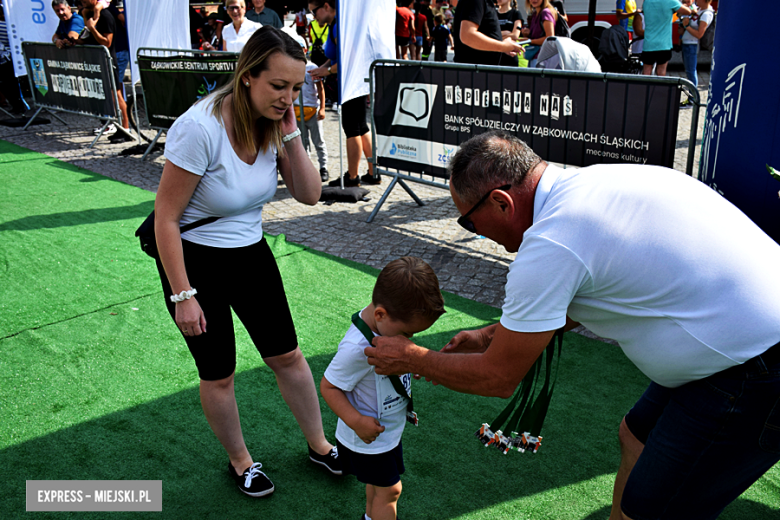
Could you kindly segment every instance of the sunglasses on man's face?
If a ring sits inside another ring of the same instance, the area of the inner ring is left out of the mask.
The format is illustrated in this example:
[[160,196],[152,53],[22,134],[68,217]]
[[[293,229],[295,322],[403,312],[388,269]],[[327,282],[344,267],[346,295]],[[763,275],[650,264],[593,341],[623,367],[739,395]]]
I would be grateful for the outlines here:
[[471,233],[478,234],[478,233],[473,223],[469,218],[488,198],[494,190],[500,190],[505,191],[511,188],[512,184],[507,184],[490,190],[486,193],[480,199],[467,213],[457,219],[458,224]]
[[312,15],[316,16],[317,11],[320,9],[325,5],[323,4],[317,7],[312,10],[311,11]]

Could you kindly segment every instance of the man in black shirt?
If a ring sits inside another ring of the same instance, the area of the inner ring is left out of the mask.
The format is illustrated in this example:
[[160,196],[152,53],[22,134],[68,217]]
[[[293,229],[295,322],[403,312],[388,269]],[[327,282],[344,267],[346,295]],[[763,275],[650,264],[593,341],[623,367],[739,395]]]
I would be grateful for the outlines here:
[[511,56],[515,56],[522,48],[509,38],[502,39],[497,10],[492,0],[460,0],[455,15],[453,26],[454,49],[455,53],[454,62],[489,65],[499,65],[501,53],[506,53]]
[[[114,46],[114,34],[116,31],[116,21],[113,15],[107,9],[100,9],[97,14],[98,18],[93,18],[98,0],[81,0],[84,9],[82,13],[84,19],[85,31],[77,42],[84,45],[101,45],[108,48],[112,61],[115,78],[116,76],[116,68],[117,58]],[[122,86],[117,84],[117,99],[122,115],[122,127],[129,130],[129,120],[127,112],[127,107],[122,94]],[[126,136],[119,135],[118,139],[124,139]]]

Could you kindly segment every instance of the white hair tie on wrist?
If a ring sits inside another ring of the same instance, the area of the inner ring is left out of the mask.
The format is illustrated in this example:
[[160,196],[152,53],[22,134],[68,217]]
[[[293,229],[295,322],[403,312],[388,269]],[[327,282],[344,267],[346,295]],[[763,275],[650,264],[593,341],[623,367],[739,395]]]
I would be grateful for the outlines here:
[[178,294],[174,294],[170,296],[170,301],[174,303],[178,303],[189,299],[193,297],[197,293],[197,289],[191,288],[193,289],[183,291]]

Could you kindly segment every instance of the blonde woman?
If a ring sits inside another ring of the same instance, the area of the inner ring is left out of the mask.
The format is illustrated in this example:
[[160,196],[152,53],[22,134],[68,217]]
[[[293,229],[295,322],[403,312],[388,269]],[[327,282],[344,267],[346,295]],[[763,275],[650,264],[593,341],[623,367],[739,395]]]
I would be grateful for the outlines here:
[[547,38],[554,35],[554,30],[558,15],[556,9],[552,7],[550,0],[526,0],[526,10],[529,14],[528,27],[522,30],[522,35],[531,40],[525,51],[525,57],[529,62],[529,68],[535,67],[536,63],[536,57],[541,46]]
[[[255,31],[263,25],[246,18],[246,5],[244,0],[226,0],[226,9],[233,23],[226,24],[222,31],[222,36],[223,42],[221,50],[237,53],[241,51],[248,40]],[[214,48],[208,49],[204,46],[204,50],[215,50]]]
[[[274,371],[279,389],[308,442],[309,459],[336,474],[342,474],[335,449],[324,437],[318,398],[311,371],[297,343],[297,337],[277,265],[262,232],[262,207],[275,196],[278,168],[291,195],[298,201],[311,206],[318,201],[321,189],[320,178],[302,144],[292,107],[304,82],[306,60],[300,45],[283,32],[267,25],[253,34],[240,54],[234,81],[192,106],[169,130],[165,149],[166,161],[155,202],[155,228],[160,259],[157,264],[168,310],[194,358],[200,377],[200,398],[207,421],[229,456],[228,472],[245,495],[266,496],[275,489],[244,443],[234,391],[236,352],[231,310],[238,316],[268,367]],[[210,217],[221,217],[216,221],[182,233],[180,227]],[[265,432],[251,432],[265,437],[276,429],[270,424]]]

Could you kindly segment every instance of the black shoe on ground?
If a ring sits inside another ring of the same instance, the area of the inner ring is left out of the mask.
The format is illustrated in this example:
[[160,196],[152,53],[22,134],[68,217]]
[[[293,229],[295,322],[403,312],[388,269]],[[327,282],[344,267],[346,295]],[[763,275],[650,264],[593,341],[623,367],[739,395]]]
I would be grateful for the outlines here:
[[[360,186],[360,177],[355,177],[354,179],[349,177],[348,173],[343,174],[344,182],[344,187],[355,187]],[[341,186],[341,182],[339,178],[329,182],[327,186],[336,187]]]
[[131,142],[136,140],[135,138],[131,137],[120,131],[116,131],[113,135],[109,136],[108,139],[111,143],[116,143]]
[[240,476],[230,462],[228,470],[231,476],[235,481],[239,489],[244,493],[253,497],[260,497],[268,495],[274,492],[274,486],[264,473],[260,470],[262,463],[254,463]]
[[320,173],[322,182],[328,182],[329,178],[329,173],[327,169],[325,168],[320,168]]
[[342,475],[342,469],[341,464],[338,458],[338,452],[336,447],[332,448],[326,455],[320,455],[314,451],[311,447],[308,447],[309,454],[309,458],[312,462],[323,466],[334,475]]
[[372,175],[367,173],[360,177],[361,183],[372,185],[377,185],[381,184],[381,175],[376,177],[376,178]]

